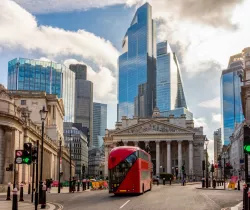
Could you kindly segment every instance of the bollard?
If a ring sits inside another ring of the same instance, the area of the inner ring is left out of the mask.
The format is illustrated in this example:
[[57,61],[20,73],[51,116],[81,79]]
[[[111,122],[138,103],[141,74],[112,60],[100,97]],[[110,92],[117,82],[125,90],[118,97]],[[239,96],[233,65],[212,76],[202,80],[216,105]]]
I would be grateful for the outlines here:
[[31,192],[31,186],[29,181],[28,190],[28,194],[32,193]]
[[248,207],[249,209],[250,205],[250,188],[249,188],[247,193]]
[[80,182],[78,180],[77,191],[78,193],[80,190]]
[[213,183],[213,188],[216,188],[216,180],[214,178]]
[[43,184],[42,191],[42,196],[41,209],[45,209],[46,207],[46,186],[47,185]]
[[159,180],[157,180],[157,187],[159,184]]
[[8,183],[7,196],[6,200],[11,200],[10,195],[10,187],[11,183]]
[[240,180],[238,180],[238,184],[237,189],[240,190]]
[[165,178],[163,178],[163,185],[165,185]]
[[206,187],[205,186],[205,178],[202,178],[202,188]]
[[24,201],[23,196],[23,184],[21,182],[20,187],[20,197],[19,201]]
[[18,197],[17,192],[17,188],[14,188],[12,192],[13,194],[13,195],[12,210],[18,210],[18,200],[17,195]]

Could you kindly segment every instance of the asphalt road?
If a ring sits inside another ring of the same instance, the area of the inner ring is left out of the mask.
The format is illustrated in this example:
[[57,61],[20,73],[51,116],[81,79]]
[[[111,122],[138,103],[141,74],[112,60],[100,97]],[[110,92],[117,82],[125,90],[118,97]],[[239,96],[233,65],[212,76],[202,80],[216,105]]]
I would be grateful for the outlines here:
[[71,194],[66,193],[64,194],[50,194],[47,196],[47,200],[55,203],[59,203],[63,205],[65,210],[76,210],[80,209],[89,210],[116,210],[120,209],[125,210],[221,210],[221,208],[234,206],[242,200],[242,191],[231,190],[233,191],[225,190],[204,190],[196,189],[200,185],[174,186],[165,186],[162,185],[158,186],[154,186],[151,192],[146,192],[144,195],[134,196],[129,195],[125,196],[116,196],[109,194],[107,190],[99,191],[82,192]]

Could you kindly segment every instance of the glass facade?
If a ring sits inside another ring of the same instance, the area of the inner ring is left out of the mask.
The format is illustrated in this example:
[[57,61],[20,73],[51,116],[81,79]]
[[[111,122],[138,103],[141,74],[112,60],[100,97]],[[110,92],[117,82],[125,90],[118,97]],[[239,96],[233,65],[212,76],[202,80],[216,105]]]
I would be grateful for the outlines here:
[[122,46],[123,50],[123,54],[118,58],[119,68],[118,93],[118,122],[123,115],[131,118],[135,116],[145,117],[152,116],[152,111],[156,104],[155,100],[156,96],[156,51],[155,28],[154,22],[152,19],[152,7],[147,3],[138,9],[124,38]]
[[93,105],[93,146],[96,147],[100,148],[103,144],[103,139],[101,138],[105,136],[105,130],[107,127],[107,104],[95,103]]
[[238,61],[230,64],[228,69],[223,71],[222,73],[221,80],[221,96],[222,102],[221,106],[222,110],[222,141],[224,141],[224,145],[229,145],[230,141],[229,137],[231,136],[234,131],[234,130],[236,123],[241,123],[244,119],[242,108],[241,97],[241,87],[242,83],[238,75],[243,69],[243,63],[242,61]]
[[167,41],[165,41],[157,44],[157,60],[156,83],[156,104],[160,111],[161,112],[165,112],[173,109],[182,107],[187,108],[183,89],[181,77],[181,73],[179,67],[178,61],[175,55],[172,51]]
[[186,119],[189,120],[193,120],[193,113],[186,109],[187,108],[181,107],[183,108],[177,108],[172,110],[161,112],[160,111],[161,116],[165,117],[169,117],[169,115],[174,115],[176,117],[182,117],[180,116],[184,114],[186,115]]
[[67,122],[74,122],[74,117],[75,83],[75,73],[71,71],[67,68],[64,65],[52,62],[21,58],[16,58],[8,62],[8,90],[21,90],[40,91],[44,91],[49,94],[54,94],[58,96],[58,98],[63,98],[64,105],[65,111],[65,116],[64,120]]

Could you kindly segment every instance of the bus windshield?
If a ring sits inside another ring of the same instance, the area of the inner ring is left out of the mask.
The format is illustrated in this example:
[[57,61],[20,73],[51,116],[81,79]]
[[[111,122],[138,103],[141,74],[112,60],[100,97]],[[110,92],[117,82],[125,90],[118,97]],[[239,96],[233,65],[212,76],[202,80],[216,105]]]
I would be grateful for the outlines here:
[[137,159],[137,152],[135,152],[130,155],[124,160],[120,162],[120,163],[110,170],[110,180],[114,183],[121,183],[126,176],[129,170],[135,162]]

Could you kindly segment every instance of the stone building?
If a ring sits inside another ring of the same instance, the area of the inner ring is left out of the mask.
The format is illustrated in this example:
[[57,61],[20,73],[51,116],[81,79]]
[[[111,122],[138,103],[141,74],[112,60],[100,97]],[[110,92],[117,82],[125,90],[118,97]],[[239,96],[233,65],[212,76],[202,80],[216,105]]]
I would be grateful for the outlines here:
[[104,178],[104,166],[103,168],[105,161],[104,151],[103,147],[99,148],[93,147],[89,149],[89,154],[88,173],[89,177],[98,178]]
[[[26,142],[31,142],[34,146],[39,139],[39,156],[41,149],[41,120],[39,121],[40,116],[39,111],[45,106],[48,111],[48,115],[45,124],[44,147],[44,158],[43,179],[50,178],[57,180],[58,178],[58,164],[59,140],[63,140],[63,126],[64,109],[62,101],[56,96],[40,92],[18,91],[13,92],[6,90],[4,86],[0,84],[0,184],[6,184],[9,182],[13,182],[14,176],[14,172],[9,172],[4,169],[14,162],[15,150],[19,149],[23,149],[23,144]],[[32,165],[16,165],[16,183],[24,182],[27,183],[32,181]],[[69,166],[69,150],[63,146],[62,149],[62,167],[63,175],[62,180],[68,180],[69,178],[68,170]]]
[[181,115],[181,117],[174,117],[174,115],[170,115],[169,117],[161,117],[158,109],[155,107],[152,118],[140,118],[134,117],[133,119],[129,119],[126,117],[122,117],[122,121],[116,123],[115,129],[106,129],[106,133],[104,138],[105,150],[105,178],[108,174],[108,156],[111,149],[119,145],[139,146],[140,148],[145,149],[148,145],[150,148],[150,152],[154,168],[154,174],[158,175],[163,172],[168,173],[174,173],[174,170],[178,169],[180,175],[182,165],[185,165],[185,171],[188,176],[202,177],[202,161],[204,158],[204,142],[206,137],[203,133],[203,127],[194,127],[194,121],[186,119],[185,115]]

